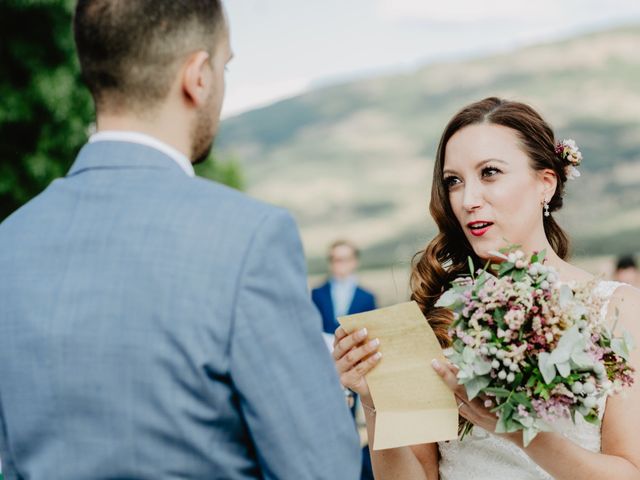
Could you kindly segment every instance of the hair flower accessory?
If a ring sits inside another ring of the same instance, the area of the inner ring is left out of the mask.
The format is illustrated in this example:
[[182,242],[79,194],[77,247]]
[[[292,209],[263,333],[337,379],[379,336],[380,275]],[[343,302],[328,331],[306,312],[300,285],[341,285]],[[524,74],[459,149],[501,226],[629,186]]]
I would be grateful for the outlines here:
[[557,142],[555,150],[556,154],[565,164],[565,170],[567,179],[574,179],[580,176],[580,173],[577,168],[582,163],[582,155],[578,147],[573,139],[565,139],[561,142]]

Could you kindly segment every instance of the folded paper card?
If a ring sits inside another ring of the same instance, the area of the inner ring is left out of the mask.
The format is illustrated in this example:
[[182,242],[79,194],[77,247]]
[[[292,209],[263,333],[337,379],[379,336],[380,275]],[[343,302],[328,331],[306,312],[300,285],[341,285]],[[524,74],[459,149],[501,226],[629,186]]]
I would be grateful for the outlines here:
[[455,397],[431,366],[432,359],[445,360],[437,338],[415,302],[408,302],[368,312],[340,317],[339,322],[348,333],[366,327],[369,339],[379,338],[382,360],[366,377],[376,410],[374,450],[456,439],[458,429],[458,413]]

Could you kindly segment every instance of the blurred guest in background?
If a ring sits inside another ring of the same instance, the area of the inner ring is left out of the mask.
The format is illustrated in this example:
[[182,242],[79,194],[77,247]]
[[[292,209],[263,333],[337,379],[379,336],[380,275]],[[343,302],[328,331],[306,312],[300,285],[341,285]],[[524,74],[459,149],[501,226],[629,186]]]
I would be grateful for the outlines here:
[[312,290],[312,299],[322,316],[324,333],[333,334],[338,327],[337,317],[345,315],[366,312],[376,308],[375,295],[359,286],[356,274],[359,263],[359,251],[355,245],[345,240],[337,240],[330,246],[328,259],[330,272],[330,277],[327,282]]
[[618,257],[613,277],[614,280],[632,285],[633,286],[640,288],[640,273],[635,258],[631,255],[625,255]]

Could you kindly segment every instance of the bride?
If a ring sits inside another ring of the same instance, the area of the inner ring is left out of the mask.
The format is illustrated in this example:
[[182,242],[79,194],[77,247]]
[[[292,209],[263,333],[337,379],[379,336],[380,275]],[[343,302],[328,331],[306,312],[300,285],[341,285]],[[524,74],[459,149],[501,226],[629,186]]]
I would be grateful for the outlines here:
[[[569,240],[551,213],[562,207],[565,182],[576,174],[575,166],[581,157],[576,152],[571,162],[557,150],[553,131],[537,112],[525,104],[493,98],[488,98],[463,108],[448,124],[441,138],[434,167],[430,211],[440,231],[414,262],[411,279],[412,299],[418,303],[443,346],[448,344],[449,312],[433,306],[449,282],[467,270],[467,259],[470,255],[478,266],[507,243],[520,245],[528,253],[547,249],[547,264],[555,268],[563,282],[591,280],[591,275],[567,262]],[[461,416],[474,424],[473,432],[463,440],[371,451],[375,479],[507,480],[562,479],[640,479],[640,379],[631,390],[612,397],[601,406],[601,427],[582,422],[564,424],[554,432],[541,432],[527,448],[523,446],[521,433],[495,434],[496,418],[479,399],[469,400],[462,386],[457,385],[454,367],[434,361],[433,366],[455,394]],[[370,443],[375,435],[375,409],[364,376],[380,361],[378,339],[368,339],[366,331],[347,333],[340,327],[336,332],[334,357],[343,385],[359,394],[364,407]],[[640,340],[640,291],[622,284],[600,281],[592,293],[602,298],[601,318],[609,322],[617,310],[620,325]],[[640,363],[640,353],[635,349],[631,361],[637,370]]]

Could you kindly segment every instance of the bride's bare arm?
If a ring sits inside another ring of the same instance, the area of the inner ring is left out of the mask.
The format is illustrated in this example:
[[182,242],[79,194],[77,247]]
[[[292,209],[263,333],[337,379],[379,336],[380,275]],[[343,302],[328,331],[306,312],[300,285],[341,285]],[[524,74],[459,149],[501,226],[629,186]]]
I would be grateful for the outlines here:
[[[370,450],[374,475],[376,480],[400,479],[423,480],[439,480],[437,444],[433,443],[381,450]],[[369,408],[365,408],[365,415],[369,443],[372,447],[375,434],[375,414]],[[363,403],[370,399],[362,399]]]
[[428,480],[439,480],[439,455],[437,445],[436,443],[432,443],[428,444],[424,444],[411,447],[413,453],[419,461]]

